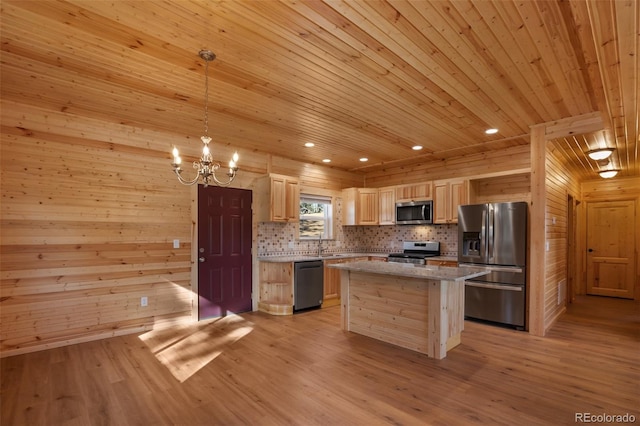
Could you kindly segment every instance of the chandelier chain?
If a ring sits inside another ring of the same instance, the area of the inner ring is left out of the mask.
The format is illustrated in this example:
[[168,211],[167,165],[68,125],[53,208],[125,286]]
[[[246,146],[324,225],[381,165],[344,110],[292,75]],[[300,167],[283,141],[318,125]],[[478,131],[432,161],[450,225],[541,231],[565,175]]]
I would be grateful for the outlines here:
[[205,59],[205,85],[204,108],[204,135],[208,137],[208,92],[209,88],[208,81],[208,73],[209,61]]

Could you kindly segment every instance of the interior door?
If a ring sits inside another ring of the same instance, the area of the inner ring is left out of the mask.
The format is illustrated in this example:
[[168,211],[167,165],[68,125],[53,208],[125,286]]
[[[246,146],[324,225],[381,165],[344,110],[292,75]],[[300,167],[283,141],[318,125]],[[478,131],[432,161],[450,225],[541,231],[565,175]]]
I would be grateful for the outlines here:
[[252,222],[252,192],[248,190],[229,188],[199,186],[198,191],[198,303],[199,319],[223,316],[229,313],[237,313],[251,310],[252,270],[251,266]]
[[631,201],[614,201],[610,202],[590,202],[587,206],[587,294],[634,299],[634,286],[635,266],[634,261],[636,230],[635,203]]

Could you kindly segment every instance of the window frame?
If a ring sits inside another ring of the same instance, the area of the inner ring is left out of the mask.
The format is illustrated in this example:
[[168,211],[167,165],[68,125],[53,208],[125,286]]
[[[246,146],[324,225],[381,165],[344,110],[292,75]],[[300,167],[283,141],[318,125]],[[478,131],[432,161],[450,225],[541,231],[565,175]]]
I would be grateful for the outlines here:
[[300,230],[302,221],[312,219],[304,219],[304,215],[301,210],[302,202],[323,204],[327,206],[324,211],[324,218],[315,220],[321,220],[324,222],[323,231],[321,238],[323,240],[328,240],[333,239],[334,231],[334,200],[332,196],[328,196],[306,192],[300,194],[300,196],[298,230],[298,238],[301,240],[317,240],[318,236],[306,236],[302,235]]

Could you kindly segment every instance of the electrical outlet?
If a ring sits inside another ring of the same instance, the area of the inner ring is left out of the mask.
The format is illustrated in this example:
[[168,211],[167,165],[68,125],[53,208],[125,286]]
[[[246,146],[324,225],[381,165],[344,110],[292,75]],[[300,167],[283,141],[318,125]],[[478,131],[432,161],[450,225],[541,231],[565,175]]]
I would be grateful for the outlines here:
[[178,239],[174,239],[173,242],[173,248],[177,249],[180,248],[180,240]]
[[288,247],[289,249],[293,249],[294,247],[294,243],[293,241],[289,241],[288,243]]
[[140,300],[140,306],[144,307],[148,306],[148,297],[146,296],[142,296]]

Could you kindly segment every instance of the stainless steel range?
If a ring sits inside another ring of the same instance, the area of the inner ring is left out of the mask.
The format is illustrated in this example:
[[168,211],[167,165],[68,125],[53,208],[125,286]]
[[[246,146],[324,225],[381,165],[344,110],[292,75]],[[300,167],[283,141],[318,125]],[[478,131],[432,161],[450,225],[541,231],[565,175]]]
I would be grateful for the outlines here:
[[403,244],[403,252],[399,253],[392,253],[388,255],[388,262],[409,263],[418,264],[422,265],[426,264],[426,259],[430,257],[440,256],[440,242],[432,241],[405,241]]

